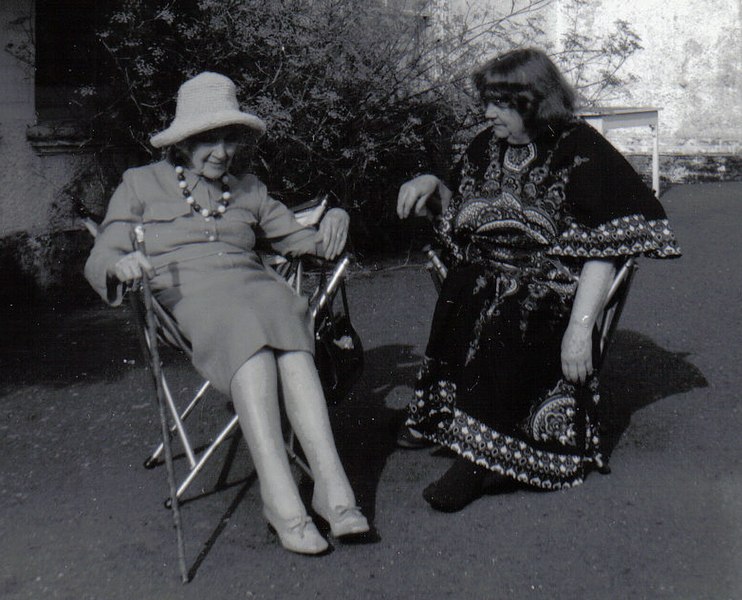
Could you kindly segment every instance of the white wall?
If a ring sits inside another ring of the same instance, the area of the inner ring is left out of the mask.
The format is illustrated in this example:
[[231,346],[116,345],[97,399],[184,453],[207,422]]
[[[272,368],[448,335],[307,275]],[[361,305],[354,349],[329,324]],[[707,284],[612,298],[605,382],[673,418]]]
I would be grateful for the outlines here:
[[[651,105],[660,107],[660,153],[667,154],[739,153],[742,148],[742,84],[742,33],[740,0],[642,0],[602,1],[591,0],[591,6],[594,10],[594,28],[605,27],[620,19],[628,22],[641,39],[642,47],[626,63],[625,70],[637,78],[610,102],[621,105]],[[622,134],[616,137],[636,151],[649,151],[649,142],[646,136]],[[565,0],[558,0],[560,6]]]
[[32,0],[0,0],[0,154],[3,163],[0,169],[0,238],[19,231],[25,231],[33,234],[45,232],[49,227],[53,200],[60,190],[68,181],[73,171],[74,159],[67,155],[40,157],[34,152],[26,138],[26,128],[35,124],[34,93],[33,73],[31,68],[3,50],[9,42],[20,45],[26,38],[23,28],[29,26],[27,19],[31,17],[33,6]]

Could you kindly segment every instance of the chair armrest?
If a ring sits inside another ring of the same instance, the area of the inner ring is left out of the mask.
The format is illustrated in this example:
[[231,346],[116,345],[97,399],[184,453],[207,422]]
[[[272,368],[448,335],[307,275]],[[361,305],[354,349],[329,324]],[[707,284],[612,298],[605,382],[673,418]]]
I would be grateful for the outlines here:
[[293,208],[294,215],[297,221],[303,226],[307,227],[317,225],[320,221],[328,205],[328,200],[327,195],[325,195],[314,199],[308,203],[303,204]]
[[312,310],[312,317],[316,319],[319,313],[328,302],[331,302],[338,288],[344,280],[347,269],[350,264],[350,254],[344,254],[337,262],[325,285],[317,290],[318,296]]
[[633,257],[629,257],[619,268],[608,292],[604,303],[606,306],[610,304],[617,292],[620,290],[627,278],[631,277],[636,266],[636,261]]

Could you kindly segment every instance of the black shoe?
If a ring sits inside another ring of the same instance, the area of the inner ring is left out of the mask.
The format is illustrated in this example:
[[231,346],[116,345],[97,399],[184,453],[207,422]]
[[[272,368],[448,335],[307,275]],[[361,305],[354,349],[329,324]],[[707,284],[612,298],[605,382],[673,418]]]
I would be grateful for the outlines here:
[[452,465],[440,479],[426,487],[423,492],[424,499],[436,510],[443,512],[458,512],[483,495],[485,486],[485,481],[489,471],[459,456]]

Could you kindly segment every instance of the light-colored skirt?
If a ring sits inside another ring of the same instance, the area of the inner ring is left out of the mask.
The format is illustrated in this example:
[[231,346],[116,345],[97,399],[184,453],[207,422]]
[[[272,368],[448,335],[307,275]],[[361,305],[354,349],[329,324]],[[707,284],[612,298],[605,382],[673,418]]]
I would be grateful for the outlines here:
[[245,362],[264,347],[285,351],[307,351],[314,354],[313,325],[306,298],[299,295],[272,269],[264,267],[254,255],[223,253],[163,267],[152,281],[159,301],[169,310],[192,345],[194,366],[217,389],[229,395],[232,377]]

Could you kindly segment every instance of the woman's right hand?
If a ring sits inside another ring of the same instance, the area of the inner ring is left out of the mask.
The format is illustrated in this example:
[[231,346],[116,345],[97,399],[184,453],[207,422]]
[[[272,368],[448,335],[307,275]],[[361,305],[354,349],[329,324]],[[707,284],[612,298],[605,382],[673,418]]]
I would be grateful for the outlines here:
[[116,262],[113,268],[112,274],[121,282],[130,282],[140,280],[143,272],[150,278],[154,276],[155,272],[150,262],[141,251],[135,251],[126,255]]
[[432,213],[427,205],[429,199],[433,193],[437,191],[441,183],[438,177],[431,174],[419,175],[413,179],[406,182],[401,186],[398,194],[397,213],[400,219],[407,218],[412,213],[420,216]]

